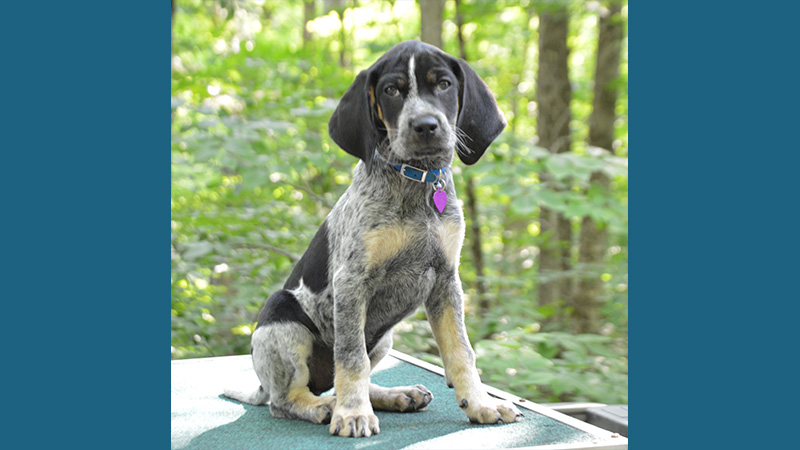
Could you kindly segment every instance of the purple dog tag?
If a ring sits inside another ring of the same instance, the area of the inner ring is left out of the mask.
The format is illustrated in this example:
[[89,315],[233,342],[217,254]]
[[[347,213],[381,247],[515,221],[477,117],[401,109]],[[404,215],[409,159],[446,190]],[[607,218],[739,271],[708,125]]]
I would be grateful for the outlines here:
[[446,192],[441,189],[441,186],[433,195],[434,204],[440,213],[443,212],[447,202],[447,196]]

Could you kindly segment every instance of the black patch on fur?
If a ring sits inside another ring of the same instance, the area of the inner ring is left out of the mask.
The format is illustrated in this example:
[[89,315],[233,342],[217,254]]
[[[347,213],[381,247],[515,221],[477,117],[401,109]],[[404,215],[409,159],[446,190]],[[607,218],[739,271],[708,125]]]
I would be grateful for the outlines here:
[[501,133],[507,123],[500,111],[494,98],[488,87],[472,68],[464,60],[451,58],[453,70],[459,79],[460,97],[460,108],[457,125],[467,136],[463,141],[470,151],[459,151],[458,156],[466,165],[473,165],[484,153],[493,140]]
[[351,86],[347,90],[331,117],[329,123],[329,136],[345,151],[369,164],[375,149],[382,137],[378,130],[379,120],[374,116],[370,91],[374,86],[383,62],[379,59],[373,66],[359,73]]
[[284,285],[284,289],[294,289],[298,287],[302,278],[304,285],[313,292],[318,294],[328,286],[328,275],[329,245],[327,227],[327,221],[324,221],[312,239],[310,245],[293,270],[290,276]]
[[[368,355],[374,349],[387,332],[392,332],[392,328],[415,311],[420,303],[413,301],[403,301],[397,299],[398,295],[402,296],[402,294],[398,294],[396,286],[389,286],[376,292],[373,297],[374,300],[370,302],[366,313],[365,334],[366,347]],[[396,260],[386,264],[386,271],[390,273],[403,270],[402,264]],[[378,299],[387,299],[391,300],[389,303]]]
[[271,295],[267,300],[259,315],[258,319],[257,328],[271,323],[290,322],[300,323],[315,335],[319,335],[319,330],[302,308],[293,294],[286,290],[281,290]]
[[389,319],[379,325],[369,321],[371,317],[376,317],[374,312],[371,316],[368,311],[367,316],[368,322],[365,327],[365,341],[367,354],[371,354],[374,349],[383,338],[387,332],[391,332],[392,328],[410,314],[405,313],[405,312]]
[[384,336],[387,331],[397,324],[387,324],[382,327],[374,334],[371,337],[367,337],[366,348],[367,354],[371,354],[373,350],[378,343]]
[[322,393],[332,388],[334,384],[334,370],[333,349],[320,342],[315,339],[312,348],[312,353],[307,363],[309,370],[310,377],[308,387],[313,394],[318,396]]

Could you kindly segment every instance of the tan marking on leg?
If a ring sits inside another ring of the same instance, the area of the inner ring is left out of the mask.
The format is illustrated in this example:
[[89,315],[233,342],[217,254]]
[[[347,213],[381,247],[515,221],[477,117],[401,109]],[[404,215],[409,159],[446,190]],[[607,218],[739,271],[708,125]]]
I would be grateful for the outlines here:
[[461,250],[464,238],[465,227],[463,222],[444,221],[436,230],[440,240],[442,249],[448,262],[455,268],[458,268]]
[[335,362],[336,371],[334,384],[336,393],[337,401],[329,429],[331,434],[342,436],[359,437],[367,437],[380,432],[379,421],[374,414],[372,406],[369,400],[369,359],[362,363],[363,370],[354,370],[345,368],[341,363]]
[[431,320],[432,330],[438,346],[449,379],[457,390],[474,390],[480,382],[475,365],[474,352],[468,342],[463,323],[463,318],[456,318],[456,314],[452,307],[447,305],[438,320]]
[[288,397],[291,403],[290,411],[292,415],[314,423],[320,424],[329,422],[332,416],[336,403],[336,396],[320,397],[316,396],[309,390],[308,386],[293,386],[290,390]]
[[373,268],[378,266],[407,247],[411,242],[419,237],[419,233],[406,225],[393,224],[376,228],[367,232],[364,239],[366,252],[367,264],[367,268]]
[[482,385],[475,364],[474,352],[469,343],[463,323],[463,317],[458,317],[451,306],[445,306],[443,311],[438,321],[431,320],[432,329],[440,351],[445,368],[447,376],[453,383],[457,402],[472,422],[487,424],[515,422],[521,419],[521,415],[514,405],[510,402],[498,400],[489,397]]
[[365,361],[364,366],[365,370],[357,371],[345,368],[341,363],[335,362],[335,376],[334,385],[336,393],[340,398],[365,397],[363,394],[368,393],[369,370],[370,366],[369,361]]
[[271,408],[273,415],[281,417],[287,415],[292,418],[298,418],[315,423],[329,423],[336,401],[336,397],[319,397],[313,394],[308,387],[310,376],[309,370],[306,362],[312,351],[312,346],[310,342],[297,345],[292,364],[295,372],[290,384],[289,390],[284,399],[273,399],[276,408]]

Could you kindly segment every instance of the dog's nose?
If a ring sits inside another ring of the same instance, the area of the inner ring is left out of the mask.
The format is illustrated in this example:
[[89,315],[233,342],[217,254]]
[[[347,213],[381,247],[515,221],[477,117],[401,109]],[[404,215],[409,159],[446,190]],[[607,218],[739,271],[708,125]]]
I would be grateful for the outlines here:
[[431,136],[435,133],[438,126],[438,122],[435,117],[431,116],[423,116],[412,120],[410,124],[415,133],[421,137],[426,137]]

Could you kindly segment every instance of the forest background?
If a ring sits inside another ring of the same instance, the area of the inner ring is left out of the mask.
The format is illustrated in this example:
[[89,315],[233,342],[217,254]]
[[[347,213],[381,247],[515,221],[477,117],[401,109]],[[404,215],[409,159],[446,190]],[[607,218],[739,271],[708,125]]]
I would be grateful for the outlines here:
[[[467,297],[466,322],[484,382],[534,401],[588,401],[628,403],[628,196],[627,1],[507,1],[425,0],[363,1],[179,0],[173,3],[171,261],[172,359],[247,354],[258,311],[268,295],[281,288],[293,266],[336,200],[349,185],[354,159],[338,148],[327,135],[327,122],[338,101],[357,74],[400,40],[421,39],[467,60],[492,90],[510,124],[478,163],[469,167],[456,162],[453,168],[468,227],[459,270]],[[422,308],[395,328],[395,348],[430,362],[442,364]]]

